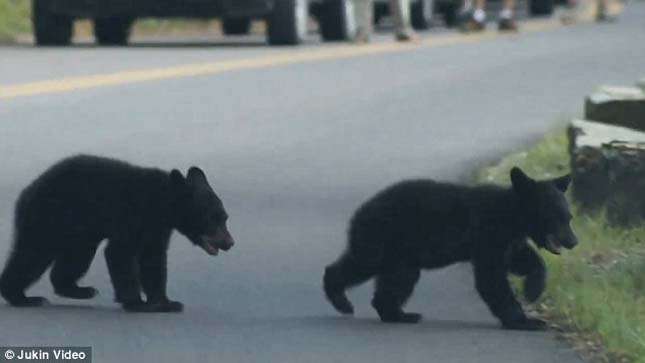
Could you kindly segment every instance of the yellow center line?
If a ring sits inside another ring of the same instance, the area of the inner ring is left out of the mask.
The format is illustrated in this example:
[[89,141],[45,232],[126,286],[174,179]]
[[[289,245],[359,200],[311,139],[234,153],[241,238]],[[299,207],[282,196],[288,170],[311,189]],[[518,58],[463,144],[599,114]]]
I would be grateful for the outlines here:
[[[181,78],[252,69],[258,69],[298,63],[304,63],[369,55],[408,51],[417,49],[468,43],[504,36],[494,30],[480,33],[470,34],[453,34],[434,36],[412,43],[398,43],[392,42],[361,45],[353,45],[349,44],[315,49],[298,50],[252,58],[240,59],[175,66],[143,70],[122,71],[110,73],[73,77],[0,86],[0,99],[8,99],[26,96],[60,93],[78,90],[177,78]],[[554,29],[562,26],[558,20],[549,19],[540,21],[533,21],[523,25],[520,34],[538,32]]]

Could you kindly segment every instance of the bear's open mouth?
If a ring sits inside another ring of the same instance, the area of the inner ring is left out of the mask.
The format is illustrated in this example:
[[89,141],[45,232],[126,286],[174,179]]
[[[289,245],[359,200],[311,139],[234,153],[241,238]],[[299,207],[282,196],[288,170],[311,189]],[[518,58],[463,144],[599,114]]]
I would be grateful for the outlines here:
[[225,226],[219,226],[214,232],[207,234],[203,234],[198,237],[198,245],[206,252],[210,255],[214,256],[218,255],[220,250],[228,251],[233,247],[234,241],[232,237]]
[[200,241],[199,246],[207,253],[212,256],[217,256],[221,248],[222,250],[221,242],[217,233],[213,235],[202,235],[199,237]]
[[198,245],[207,253],[212,256],[217,256],[219,252],[219,247],[218,247],[213,243],[207,240],[204,240],[204,238],[202,238],[202,242]]
[[556,255],[560,255],[561,253],[562,246],[560,242],[556,239],[554,235],[550,234],[546,236],[545,248],[552,253]]
[[232,239],[228,233],[222,233],[219,228],[218,231],[213,234],[209,235],[201,235],[199,238],[200,243],[197,244],[207,253],[212,256],[217,256],[220,250],[228,251],[233,245]]

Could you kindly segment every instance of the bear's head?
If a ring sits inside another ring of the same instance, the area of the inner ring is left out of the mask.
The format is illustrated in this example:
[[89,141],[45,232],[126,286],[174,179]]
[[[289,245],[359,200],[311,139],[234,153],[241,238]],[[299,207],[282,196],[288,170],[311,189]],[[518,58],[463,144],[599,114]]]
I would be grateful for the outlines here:
[[188,238],[191,242],[200,247],[210,255],[217,255],[220,249],[226,251],[234,245],[234,241],[227,228],[227,222],[228,216],[221,201],[209,184],[203,171],[197,167],[191,167],[185,177],[177,170],[171,170],[170,179],[175,198],[174,211],[176,229]]
[[577,245],[577,239],[570,225],[572,217],[564,195],[571,180],[570,174],[555,179],[536,181],[525,174],[521,169],[514,167],[510,173],[513,189],[519,197],[521,210],[528,227],[528,234],[538,247],[546,249],[554,254],[560,254],[562,246],[570,250]]

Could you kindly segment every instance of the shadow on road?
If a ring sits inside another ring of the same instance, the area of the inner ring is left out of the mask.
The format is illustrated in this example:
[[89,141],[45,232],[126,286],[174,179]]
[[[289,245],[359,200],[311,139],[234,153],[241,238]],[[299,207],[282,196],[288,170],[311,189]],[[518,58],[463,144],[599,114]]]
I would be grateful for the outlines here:
[[[202,319],[201,323],[208,325],[207,321],[211,321],[213,326],[230,324],[235,325],[239,324],[260,327],[277,327],[291,329],[302,329],[313,328],[317,330],[337,330],[335,329],[358,331],[380,331],[404,329],[413,329],[418,332],[448,332],[471,331],[501,331],[496,323],[469,321],[424,319],[420,324],[384,324],[376,318],[364,317],[352,317],[321,315],[317,316],[291,316],[277,317],[241,316],[236,314],[226,317],[219,314]],[[7,314],[15,315],[60,317],[72,314],[76,317],[82,316],[88,317],[110,317],[120,319],[139,320],[135,317],[144,317],[169,318],[175,322],[184,318],[188,321],[192,320],[192,314],[136,314],[125,312],[118,306],[67,304],[57,304],[53,303],[39,308],[16,308],[5,305],[0,307],[0,316]]]
[[197,41],[187,40],[172,40],[168,41],[160,40],[142,40],[140,41],[134,41],[126,46],[100,46],[92,42],[78,42],[65,47],[47,46],[36,46],[31,43],[5,44],[0,45],[1,48],[8,49],[76,49],[124,49],[151,48],[168,49],[172,48],[181,49],[214,48],[226,48],[233,49],[269,47],[265,41],[246,41],[202,40]]
[[143,41],[139,42],[134,42],[127,46],[131,48],[198,48],[211,47],[226,48],[267,47],[267,43],[262,41],[192,41],[183,41],[179,42],[175,41],[164,42],[162,41],[158,42],[154,41]]
[[255,323],[261,325],[278,326],[292,329],[297,328],[314,327],[321,330],[337,329],[357,331],[364,330],[366,331],[402,329],[413,329],[418,332],[447,332],[470,331],[502,331],[496,323],[449,320],[435,320],[427,319],[418,324],[385,324],[376,318],[361,317],[361,318],[337,316],[320,316],[288,317],[264,319],[259,320]]

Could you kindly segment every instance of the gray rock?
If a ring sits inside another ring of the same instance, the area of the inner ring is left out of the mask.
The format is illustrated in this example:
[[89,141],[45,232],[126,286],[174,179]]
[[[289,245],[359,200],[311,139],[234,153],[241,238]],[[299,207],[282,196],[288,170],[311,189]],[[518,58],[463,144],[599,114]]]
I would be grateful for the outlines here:
[[609,219],[615,225],[630,225],[641,222],[645,214],[645,196],[642,192],[645,188],[645,133],[623,127],[583,120],[573,120],[569,126],[568,131],[571,168],[573,179],[573,196],[579,203],[583,210],[593,210],[606,205]]
[[645,77],[641,78],[637,83],[637,86],[642,89],[645,93]]
[[604,86],[594,92],[586,98],[585,107],[585,119],[591,120],[619,126],[629,127],[637,130],[645,131],[645,94],[643,89],[635,87],[620,87]]

